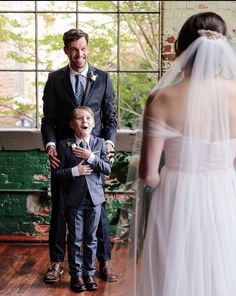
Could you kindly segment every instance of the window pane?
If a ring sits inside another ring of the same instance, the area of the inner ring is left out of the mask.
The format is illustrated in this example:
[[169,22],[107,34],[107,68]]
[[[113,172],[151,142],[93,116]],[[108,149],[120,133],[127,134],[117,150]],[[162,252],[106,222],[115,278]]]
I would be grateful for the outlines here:
[[0,77],[0,85],[5,85],[5,88],[0,88],[0,127],[36,127],[36,119],[35,78],[35,74],[28,72],[5,72],[4,79],[2,74]]
[[41,119],[43,115],[43,102],[42,100],[44,88],[46,81],[47,81],[49,72],[39,72],[38,77],[38,95],[39,113],[39,126],[41,123]]
[[1,1],[1,10],[12,11],[33,11],[35,6],[34,1]]
[[14,13],[6,13],[4,14],[0,14],[0,23],[1,31],[0,36],[1,50],[0,69],[23,69],[21,70],[29,69],[33,69],[35,66],[35,33],[34,18],[34,14]]
[[158,66],[159,50],[158,46],[159,42],[159,28],[158,24],[159,14],[127,14],[121,15],[120,34],[120,66],[121,70],[158,70]]
[[39,13],[38,20],[39,25],[38,26],[38,34],[39,38],[38,55],[39,59],[38,62],[38,66],[40,70],[45,69],[49,70],[53,69],[57,69],[63,66],[67,63],[67,57],[64,53],[63,48],[63,43],[62,39],[64,32],[72,28],[75,28],[75,15],[67,14],[59,14]]
[[39,11],[72,11],[70,10],[75,11],[76,7],[76,1],[37,1],[38,12]]
[[117,9],[117,2],[119,1],[78,1],[78,10],[81,11],[88,11],[92,10],[93,11],[116,11]]
[[90,41],[89,42],[89,60],[91,64],[99,68],[106,70],[117,70],[117,16],[110,14],[79,14],[79,28],[88,33]]
[[151,11],[159,11],[159,1],[120,1],[120,9],[121,11],[125,11],[130,12],[128,11],[138,12],[142,11],[146,12]]
[[120,96],[121,118],[121,127],[125,127],[136,128],[140,127],[139,123],[143,109],[145,103],[148,95],[157,82],[157,74],[143,73],[125,73],[120,76],[121,80],[120,81]]

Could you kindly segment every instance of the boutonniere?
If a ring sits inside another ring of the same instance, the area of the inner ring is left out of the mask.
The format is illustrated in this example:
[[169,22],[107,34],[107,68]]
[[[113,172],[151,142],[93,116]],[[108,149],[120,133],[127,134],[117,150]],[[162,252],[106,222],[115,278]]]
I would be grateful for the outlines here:
[[78,145],[74,142],[70,141],[68,142],[67,143],[67,147],[70,147],[72,150],[76,148],[77,146]]
[[92,81],[96,81],[97,77],[98,77],[97,73],[96,73],[92,71],[91,70],[88,74],[88,78],[92,80]]

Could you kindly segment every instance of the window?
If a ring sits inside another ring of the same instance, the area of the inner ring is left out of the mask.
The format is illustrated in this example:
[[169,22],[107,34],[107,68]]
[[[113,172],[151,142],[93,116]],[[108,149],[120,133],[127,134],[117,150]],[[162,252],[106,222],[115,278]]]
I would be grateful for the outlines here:
[[39,129],[42,115],[42,99],[43,89],[49,73],[67,64],[67,58],[63,51],[62,34],[73,27],[78,27],[89,34],[90,38],[89,45],[89,62],[95,66],[109,72],[116,92],[116,100],[117,116],[119,127],[126,127],[135,128],[148,94],[156,83],[160,68],[160,25],[161,21],[160,12],[161,1],[1,1],[0,20],[0,42],[1,46],[0,67],[0,128],[18,128],[23,129],[27,127]]

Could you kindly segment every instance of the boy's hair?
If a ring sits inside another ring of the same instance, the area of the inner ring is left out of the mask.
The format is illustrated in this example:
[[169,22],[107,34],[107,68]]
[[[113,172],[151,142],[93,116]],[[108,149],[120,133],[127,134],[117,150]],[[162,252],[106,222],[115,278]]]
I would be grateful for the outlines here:
[[77,107],[71,112],[70,117],[70,121],[72,121],[75,117],[75,113],[79,110],[83,110],[88,112],[93,118],[94,120],[94,114],[92,110],[90,110],[92,109],[86,106],[79,106]]

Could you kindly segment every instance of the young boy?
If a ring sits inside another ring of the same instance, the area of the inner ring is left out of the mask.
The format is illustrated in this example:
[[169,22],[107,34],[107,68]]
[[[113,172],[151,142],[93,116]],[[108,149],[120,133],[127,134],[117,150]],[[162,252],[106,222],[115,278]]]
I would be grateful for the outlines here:
[[65,206],[66,218],[68,226],[68,253],[69,273],[71,277],[71,290],[75,292],[82,292],[86,290],[97,290],[97,284],[94,277],[95,273],[95,269],[94,264],[96,259],[97,241],[96,233],[100,217],[101,209],[101,205],[104,201],[103,176],[111,174],[111,165],[106,157],[106,144],[104,139],[91,135],[92,128],[94,127],[94,115],[91,109],[85,106],[75,107],[70,118],[70,126],[75,132],[75,137],[64,140],[59,143],[58,152],[60,163],[59,167],[52,172],[52,177],[61,181],[62,190],[61,191],[65,199]]

